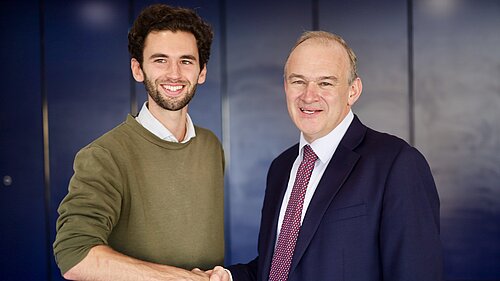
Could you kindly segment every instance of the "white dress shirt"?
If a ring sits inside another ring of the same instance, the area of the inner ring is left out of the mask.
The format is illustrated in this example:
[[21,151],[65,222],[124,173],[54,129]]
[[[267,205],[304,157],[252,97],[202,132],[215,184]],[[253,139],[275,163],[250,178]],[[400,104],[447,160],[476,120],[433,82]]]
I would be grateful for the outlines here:
[[[173,134],[158,120],[152,115],[147,106],[147,100],[143,105],[138,115],[135,119],[145,128],[155,135],[161,139],[172,142],[179,142]],[[196,136],[195,129],[189,114],[187,114],[186,133],[184,139],[179,143],[186,143],[192,138]]]
[[298,169],[303,157],[303,147],[308,144],[310,145],[312,149],[318,157],[318,159],[315,164],[305,195],[301,219],[302,224],[310,202],[314,194],[318,184],[321,178],[333,155],[351,123],[354,117],[354,115],[351,110],[347,115],[337,127],[325,136],[316,140],[310,144],[306,141],[302,133],[300,134],[299,153],[292,167],[286,192],[282,203],[279,217],[276,241],[279,236],[283,222],[286,210]]

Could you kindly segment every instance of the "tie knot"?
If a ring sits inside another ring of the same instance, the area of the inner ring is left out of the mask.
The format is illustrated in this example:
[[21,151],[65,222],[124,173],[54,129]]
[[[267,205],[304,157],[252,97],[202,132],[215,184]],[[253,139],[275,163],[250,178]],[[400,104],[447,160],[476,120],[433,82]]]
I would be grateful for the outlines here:
[[310,146],[311,145],[306,145],[305,147],[304,145],[303,156],[303,161],[311,162],[315,162],[318,158],[316,154],[314,152]]

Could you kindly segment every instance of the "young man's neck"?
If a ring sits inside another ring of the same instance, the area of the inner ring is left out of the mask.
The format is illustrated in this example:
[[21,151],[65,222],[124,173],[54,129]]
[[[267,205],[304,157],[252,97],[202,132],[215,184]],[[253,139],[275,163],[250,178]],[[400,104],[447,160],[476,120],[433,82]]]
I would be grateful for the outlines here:
[[180,142],[184,140],[187,130],[187,106],[177,111],[173,111],[167,110],[159,106],[154,102],[148,100],[148,108],[151,114],[164,126],[173,134],[176,139]]

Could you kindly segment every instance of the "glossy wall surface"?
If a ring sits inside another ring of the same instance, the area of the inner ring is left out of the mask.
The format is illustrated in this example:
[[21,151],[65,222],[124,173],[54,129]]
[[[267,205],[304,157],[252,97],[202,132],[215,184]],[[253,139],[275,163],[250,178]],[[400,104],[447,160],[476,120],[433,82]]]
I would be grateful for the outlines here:
[[0,102],[0,251],[0,280],[19,280],[20,275],[25,280],[47,280],[50,261],[48,250],[47,223],[45,198],[42,118],[41,39],[39,2],[28,2],[9,3],[1,2],[0,7],[0,60],[4,67],[1,71]]
[[480,6],[475,0],[452,2],[415,1],[415,78],[415,140],[431,164],[441,198],[442,239],[444,244],[446,257],[445,263],[447,275],[451,280],[500,280],[500,89],[500,1],[481,1]]
[[[288,118],[283,89],[283,65],[290,48],[303,30],[322,29],[342,35],[356,52],[359,60],[359,72],[363,80],[363,95],[353,109],[364,123],[376,129],[400,136],[421,150],[431,165],[441,199],[441,220],[447,280],[500,280],[500,153],[500,113],[500,2],[493,0],[460,0],[384,1],[351,0],[231,1],[181,0],[166,3],[191,7],[212,24],[215,34],[206,83],[199,87],[190,107],[190,114],[196,124],[213,130],[223,143],[226,155],[226,263],[247,262],[255,256],[258,230],[267,169],[273,158],[298,140],[299,133]],[[0,280],[62,280],[53,258],[51,246],[55,236],[56,208],[66,193],[74,156],[79,149],[124,120],[127,113],[136,113],[146,98],[144,87],[131,79],[127,46],[127,32],[133,19],[143,7],[156,1],[83,0],[77,1],[42,0],[38,1],[0,1],[0,56],[2,60],[0,104],[0,180]]]
[[[44,23],[46,52],[46,85],[49,111],[48,120],[49,126],[50,182],[51,196],[50,213],[51,223],[49,231],[51,241],[55,240],[55,225],[58,204],[67,193],[67,185],[72,174],[73,159],[78,150],[100,135],[122,122],[129,111],[130,105],[129,69],[126,33],[128,29],[128,7],[120,1],[48,1],[44,1],[45,17]],[[53,278],[60,278],[60,273],[53,258],[51,270]]]

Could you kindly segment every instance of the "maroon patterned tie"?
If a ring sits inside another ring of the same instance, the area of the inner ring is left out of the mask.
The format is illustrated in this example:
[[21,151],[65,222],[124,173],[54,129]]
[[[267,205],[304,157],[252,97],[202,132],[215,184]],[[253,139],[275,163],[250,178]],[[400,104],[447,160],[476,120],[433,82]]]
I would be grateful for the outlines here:
[[295,180],[287,207],[276,247],[273,256],[269,278],[270,281],[283,281],[287,280],[292,258],[301,224],[301,219],[303,204],[307,186],[309,182],[314,166],[315,162],[318,158],[309,145],[305,145],[303,151],[303,159],[298,169]]

